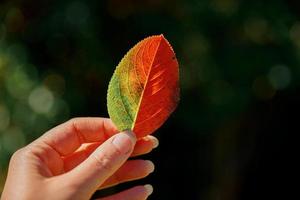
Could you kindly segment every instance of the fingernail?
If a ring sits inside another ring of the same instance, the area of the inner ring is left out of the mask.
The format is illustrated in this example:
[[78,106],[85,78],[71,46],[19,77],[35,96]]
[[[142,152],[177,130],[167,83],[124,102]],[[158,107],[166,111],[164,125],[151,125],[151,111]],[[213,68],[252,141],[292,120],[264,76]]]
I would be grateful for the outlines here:
[[130,131],[126,131],[116,134],[112,141],[112,143],[121,153],[126,154],[130,152],[133,148],[134,144],[136,141],[136,139],[134,133]]
[[150,174],[151,173],[154,171],[155,167],[154,163],[153,162],[149,160],[145,160],[147,167],[147,168]]
[[153,137],[153,148],[157,148],[159,146],[159,142],[157,138]]
[[125,133],[131,137],[131,138],[134,142],[135,143],[137,139],[135,133],[130,130],[124,130],[126,131],[122,131]]
[[152,142],[153,144],[153,148],[157,148],[159,146],[159,142],[157,138],[153,136],[149,135],[146,137],[145,138],[145,139]]
[[152,185],[148,184],[146,185],[144,185],[145,190],[146,189],[148,196],[152,194],[153,193],[153,189]]

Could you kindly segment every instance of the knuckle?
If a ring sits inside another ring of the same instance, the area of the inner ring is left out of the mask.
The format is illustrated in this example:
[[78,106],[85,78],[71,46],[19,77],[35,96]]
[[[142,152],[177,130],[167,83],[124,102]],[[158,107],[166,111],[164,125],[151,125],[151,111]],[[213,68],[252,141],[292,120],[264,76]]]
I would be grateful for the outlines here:
[[10,160],[10,163],[23,163],[31,159],[34,155],[35,154],[33,148],[32,148],[28,146],[21,148],[16,151],[12,156]]
[[17,150],[17,151],[13,153],[12,158],[14,159],[18,159],[24,156],[25,153],[26,155],[27,149],[24,147]]
[[15,152],[14,152],[10,160],[10,162],[11,164],[16,163],[22,160],[24,157],[26,149],[24,147],[19,149]]
[[80,118],[79,117],[75,117],[70,119],[66,122],[69,124],[74,125],[75,123],[75,126]]
[[113,162],[114,164],[112,157],[108,156],[109,155],[104,154],[100,157],[99,157],[96,155],[92,154],[92,157],[94,160],[97,168],[102,171],[110,171],[114,169],[114,165]]

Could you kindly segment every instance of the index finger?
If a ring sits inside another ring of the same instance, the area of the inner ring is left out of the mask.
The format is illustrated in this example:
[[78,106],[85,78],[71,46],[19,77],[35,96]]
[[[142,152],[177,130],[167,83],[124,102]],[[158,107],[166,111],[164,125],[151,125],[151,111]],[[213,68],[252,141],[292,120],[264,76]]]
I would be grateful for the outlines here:
[[45,134],[34,142],[42,142],[47,144],[62,156],[65,156],[73,152],[80,147],[82,143],[98,142],[102,143],[110,137],[118,132],[117,128],[109,118],[98,118],[89,117],[85,118],[74,118],[60,125],[59,125],[45,133]]

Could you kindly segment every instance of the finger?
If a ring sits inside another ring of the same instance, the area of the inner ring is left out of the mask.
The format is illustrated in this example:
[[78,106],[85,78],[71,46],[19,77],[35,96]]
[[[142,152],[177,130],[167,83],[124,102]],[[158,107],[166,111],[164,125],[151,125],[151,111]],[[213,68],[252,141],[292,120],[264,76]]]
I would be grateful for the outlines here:
[[64,181],[67,181],[71,183],[81,189],[87,190],[91,194],[102,184],[120,168],[125,162],[128,158],[132,152],[136,141],[135,135],[130,131],[126,131],[115,135],[106,141],[102,144],[83,162],[72,170],[67,173],[63,176]]
[[116,194],[108,197],[97,199],[98,200],[143,200],[147,199],[147,197],[151,195],[153,191],[153,187],[150,185],[146,185],[142,186],[137,186],[119,193]]
[[80,147],[82,143],[98,142],[102,143],[107,139],[118,132],[116,127],[109,118],[74,118],[54,128],[49,131],[35,142],[41,142],[45,143],[51,147],[58,152],[61,156],[65,156],[73,152]]
[[136,145],[133,152],[131,156],[133,156],[132,157],[141,155],[149,153],[152,149],[156,148],[159,144],[159,142],[157,138],[149,135],[149,136],[144,137],[137,141]]
[[143,178],[147,176],[154,171],[154,163],[148,160],[131,160],[129,161],[128,161],[110,177],[98,188],[101,189],[113,186],[122,183],[139,179]]
[[71,170],[77,166],[90,156],[101,144],[100,142],[96,142],[94,143],[90,143],[84,144],[77,150],[73,153],[69,155],[62,158],[64,163],[64,172],[67,172]]
[[[65,172],[69,171],[74,168],[86,159],[101,143],[97,142],[96,143],[92,143],[84,144],[77,150],[73,153],[63,158],[64,162],[64,170]],[[145,154],[150,152],[152,149],[157,147],[158,145],[158,139],[153,136],[147,136],[137,141],[131,156],[132,157]]]

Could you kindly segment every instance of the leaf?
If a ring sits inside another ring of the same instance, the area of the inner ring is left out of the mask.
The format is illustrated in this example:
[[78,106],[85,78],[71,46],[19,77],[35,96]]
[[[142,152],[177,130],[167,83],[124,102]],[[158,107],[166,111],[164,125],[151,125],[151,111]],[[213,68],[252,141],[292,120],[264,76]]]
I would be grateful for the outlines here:
[[179,101],[179,75],[178,64],[173,49],[163,35],[155,35],[147,38],[141,41],[132,48],[124,57],[118,65],[112,77],[108,88],[107,103],[109,115],[120,131],[128,129],[133,130],[138,138],[152,133],[161,126],[175,109]]

